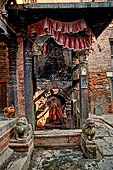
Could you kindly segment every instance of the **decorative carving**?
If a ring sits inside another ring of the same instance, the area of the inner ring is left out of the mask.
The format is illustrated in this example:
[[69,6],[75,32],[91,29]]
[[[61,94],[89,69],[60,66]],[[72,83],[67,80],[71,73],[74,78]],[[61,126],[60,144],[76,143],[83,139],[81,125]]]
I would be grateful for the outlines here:
[[63,80],[67,80],[71,79],[71,75],[72,71],[70,63],[70,57],[64,56],[64,55],[63,51],[62,46],[58,45],[54,40],[50,38],[48,41],[47,46],[46,55],[36,56],[35,55],[34,60],[36,79],[48,79],[53,80],[51,79]]
[[86,121],[87,122],[83,125],[81,139],[81,147],[84,154],[87,158],[96,158],[97,152],[97,146],[95,142],[95,123],[93,119],[88,118]]
[[[45,42],[45,47],[44,45],[43,49],[42,56],[41,53],[36,53],[42,50],[38,47],[42,47],[38,41],[37,42],[38,45],[35,44],[35,40],[32,48],[33,52],[37,52],[35,53],[34,54],[34,73],[36,89],[34,100],[36,107],[35,116],[37,129],[44,128],[71,128],[75,127],[75,114],[72,113],[72,108],[73,106],[71,98],[75,92],[73,91],[73,87],[77,84],[79,80],[76,80],[72,73],[72,72],[76,72],[77,68],[73,68],[73,55],[72,50],[67,49],[67,48],[63,49],[62,45],[57,44],[54,39],[49,37]],[[45,50],[44,51],[44,47],[47,49]],[[76,67],[76,62],[75,65]],[[73,121],[73,126],[72,124]]]
[[16,139],[18,140],[27,139],[27,137],[31,137],[32,133],[32,128],[31,123],[30,125],[25,117],[20,117],[22,118],[19,118],[15,129],[16,131]]
[[41,56],[42,54],[42,48],[38,45],[39,44],[35,41],[33,45],[32,52],[33,50],[33,55],[36,56]]
[[[51,124],[51,128],[54,127],[54,128],[58,127],[58,124],[61,128],[65,126],[67,127],[69,124],[68,122],[66,125],[64,118],[65,116],[65,119],[70,119],[71,115],[71,105],[70,96],[65,89],[59,88],[62,87],[58,85],[58,86],[52,82],[52,87],[51,84],[46,87],[38,88],[36,94],[35,92],[34,101],[36,105],[36,110],[35,114],[36,120],[36,124],[38,128],[47,128],[47,126],[50,127],[49,125]],[[43,84],[46,82],[42,82]],[[65,81],[66,85],[67,85],[68,81],[67,84]],[[61,83],[60,84],[61,86]]]
[[9,105],[13,104],[15,107],[15,111],[16,109],[15,113],[17,113],[17,59],[16,61],[17,57],[17,41],[16,37],[11,37],[10,41],[9,41],[10,43],[8,45],[8,50],[9,66],[9,71],[8,86],[8,103]]

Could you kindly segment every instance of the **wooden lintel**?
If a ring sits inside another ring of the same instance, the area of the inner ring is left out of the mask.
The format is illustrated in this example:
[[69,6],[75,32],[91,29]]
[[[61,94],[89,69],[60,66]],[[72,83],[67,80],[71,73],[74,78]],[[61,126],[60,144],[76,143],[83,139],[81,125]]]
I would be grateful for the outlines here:
[[4,7],[5,5],[8,0],[0,0],[0,12]]
[[78,9],[83,8],[104,8],[113,7],[113,2],[85,2],[81,3],[80,2],[76,3],[28,3],[24,4],[24,8],[40,9],[54,9],[52,8],[56,9],[59,8],[57,9],[62,8],[60,9],[64,8],[68,8],[66,9],[73,8],[80,8]]

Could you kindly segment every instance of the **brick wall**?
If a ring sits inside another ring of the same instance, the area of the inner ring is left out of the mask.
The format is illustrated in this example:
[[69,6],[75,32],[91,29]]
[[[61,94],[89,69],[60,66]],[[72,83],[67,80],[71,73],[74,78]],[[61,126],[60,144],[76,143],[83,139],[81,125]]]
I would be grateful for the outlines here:
[[113,38],[113,32],[112,25],[110,25],[100,36],[92,47],[93,47],[92,52],[88,57],[88,62],[89,80],[89,112],[94,112],[94,113],[99,115],[107,113],[113,113],[112,105],[111,100],[111,95],[110,82],[110,78],[106,76],[106,72],[109,71],[111,71],[111,52],[109,39],[112,38]]
[[23,55],[23,40],[22,40],[20,35],[18,35],[18,45],[17,60],[17,78],[18,92],[17,91],[18,95],[18,113],[19,117],[24,116],[25,114],[25,108],[24,93],[24,70]]
[[4,134],[0,136],[0,156],[3,152],[8,146],[10,139],[14,133],[14,129],[11,129],[5,133]]

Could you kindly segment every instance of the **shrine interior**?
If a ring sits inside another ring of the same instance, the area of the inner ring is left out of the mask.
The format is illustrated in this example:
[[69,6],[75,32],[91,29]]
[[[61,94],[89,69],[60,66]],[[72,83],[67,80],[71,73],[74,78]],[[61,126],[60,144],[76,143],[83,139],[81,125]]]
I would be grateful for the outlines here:
[[[10,49],[15,48],[15,53],[13,56],[17,55],[18,43],[17,41],[19,36],[20,36],[23,42],[23,56],[24,62],[23,66],[24,74],[24,85],[25,113],[30,123],[33,118],[33,113],[35,117],[35,130],[46,129],[69,129],[80,128],[82,120],[88,118],[88,107],[86,103],[88,103],[88,88],[87,57],[94,37],[98,37],[111,21],[112,18],[111,15],[113,11],[111,7],[105,8],[101,7],[96,9],[95,7],[90,8],[82,7],[66,8],[62,7],[57,8],[54,3],[54,5],[48,8],[40,5],[39,9],[35,3],[31,6],[27,3],[23,5],[11,4],[6,4],[6,11],[8,11],[8,15],[4,15],[4,16],[8,22],[7,27],[8,32],[7,36],[2,35],[0,39],[6,43],[9,49],[9,71],[10,79],[13,84],[17,81],[18,83],[17,76],[13,81],[12,74],[16,74],[16,66],[17,58],[10,58],[10,54],[12,55],[12,52],[10,53]],[[14,93],[14,95],[11,99],[10,92],[9,92],[10,104],[17,105],[17,96],[15,95],[17,89],[11,89],[9,85],[9,90]],[[69,31],[66,30],[69,23],[77,24],[76,29],[72,30],[73,27],[69,26]],[[48,25],[46,25],[46,20],[48,17]],[[45,25],[49,27],[45,30]],[[62,24],[59,27],[58,24]],[[62,32],[62,28],[64,29]],[[56,28],[55,23],[57,26]]]
[[67,129],[74,128],[77,126],[76,123],[76,112],[75,105],[77,108],[77,103],[79,96],[79,75],[75,76],[76,72],[75,73],[76,67],[77,57],[73,51],[66,48],[65,49],[60,45],[57,44],[54,39],[50,37],[47,41],[46,43],[47,43],[45,55],[36,55],[36,51],[34,57],[34,68],[33,66],[34,72],[34,77],[35,81],[32,82],[35,83],[34,96],[35,109],[36,129],[50,129],[54,128]]

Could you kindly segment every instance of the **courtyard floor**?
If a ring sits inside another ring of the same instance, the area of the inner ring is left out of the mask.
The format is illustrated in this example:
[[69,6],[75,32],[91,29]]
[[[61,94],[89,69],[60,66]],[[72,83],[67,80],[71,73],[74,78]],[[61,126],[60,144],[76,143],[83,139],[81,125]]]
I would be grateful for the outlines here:
[[[31,160],[29,170],[113,170],[113,128],[105,122],[99,119],[95,119],[96,125],[96,141],[98,149],[97,158],[95,159],[86,159],[80,149],[66,149],[54,150],[34,149]],[[111,117],[107,117],[106,119],[109,124],[113,123],[111,121]]]
[[[83,153],[80,148],[76,148],[68,149],[69,148],[54,150],[47,150],[39,148],[35,148],[32,154],[32,159],[31,157],[30,163],[29,170],[113,170],[113,116],[111,115],[105,115],[102,117],[95,117],[96,129],[96,142],[98,150],[97,157],[96,159],[86,159],[83,154]],[[21,170],[21,165],[25,162],[28,157],[27,158],[27,153],[21,152],[13,152],[9,160],[3,164],[3,165],[0,169],[1,170]],[[1,127],[3,123],[1,119]],[[26,170],[28,169],[23,169]]]

